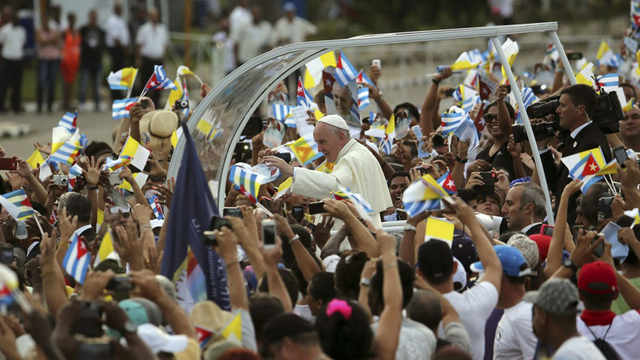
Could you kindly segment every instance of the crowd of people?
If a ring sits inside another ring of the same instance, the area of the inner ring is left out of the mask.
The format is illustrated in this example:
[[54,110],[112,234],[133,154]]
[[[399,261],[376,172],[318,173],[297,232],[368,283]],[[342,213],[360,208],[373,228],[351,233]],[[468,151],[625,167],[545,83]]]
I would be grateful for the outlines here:
[[[153,75],[154,65],[163,65],[166,59],[169,36],[167,27],[161,23],[157,8],[133,7],[128,21],[124,16],[122,4],[116,3],[108,19],[99,19],[97,10],[91,10],[86,16],[86,22],[71,10],[63,17],[59,6],[52,6],[51,12],[44,12],[35,30],[37,70],[37,111],[53,112],[59,83],[58,78],[62,79],[61,110],[72,111],[75,107],[86,111],[88,95],[92,96],[94,110],[99,111],[106,101],[101,95],[106,69],[115,71],[130,66],[140,68],[139,80],[135,89],[140,94],[146,80]],[[263,19],[260,6],[249,7],[248,1],[243,0],[231,11],[222,11],[217,31],[212,40],[224,44],[226,60],[224,66],[226,74],[250,59],[277,46],[303,41],[310,35],[316,34],[318,30],[313,24],[296,15],[296,6],[292,3],[286,3],[283,9],[284,16],[273,25]],[[27,31],[20,23],[11,6],[4,6],[0,22],[0,44],[2,48],[0,72],[5,80],[0,86],[0,112],[6,111],[5,104],[7,93],[11,91],[10,110],[16,114],[25,110],[22,101],[22,85],[26,58],[24,48],[27,41]],[[119,91],[112,91],[111,100],[122,98],[123,94]],[[157,105],[160,93],[151,93],[152,98]],[[72,93],[77,86],[77,98]]]
[[[636,105],[635,57],[628,51],[618,55],[604,45],[595,67],[572,57],[570,70],[550,50],[533,75],[522,75],[516,85],[507,81],[494,49],[477,56],[466,53],[466,70],[458,63],[438,69],[421,105],[387,103],[381,87],[382,68],[375,60],[367,73],[346,74],[348,59],[340,51],[339,66],[325,68],[323,76],[334,81],[311,96],[299,80],[298,106],[305,106],[302,124],[278,113],[287,103],[287,88],[283,81],[268,95],[269,111],[257,132],[247,137],[247,147],[237,147],[221,200],[225,211],[220,215],[199,158],[207,146],[195,147],[194,140],[213,144],[220,136],[215,126],[184,114],[183,108],[156,110],[153,90],[135,103],[121,120],[110,144],[81,136],[76,115],[68,113],[53,131],[54,139],[65,133],[65,140],[35,145],[34,155],[25,161],[0,150],[0,166],[9,169],[0,180],[0,352],[8,359],[274,359],[278,360],[437,359],[634,359],[640,346],[640,231],[640,164],[640,109]],[[116,12],[105,35],[93,12],[86,27],[65,31],[64,43],[76,44],[83,87],[102,70],[98,54],[108,47],[128,47],[130,40]],[[231,38],[252,40],[250,46],[238,42],[238,62],[255,57],[255,47],[298,41],[292,9],[271,40],[262,37],[260,13],[241,4],[228,16]],[[166,31],[153,11],[136,35],[140,65],[152,68],[164,55]],[[44,81],[55,75],[59,53],[55,28],[45,19],[38,34]],[[522,135],[525,113],[531,115],[535,140]],[[185,144],[181,159],[174,155],[173,135]],[[170,162],[181,163],[177,178],[167,176]],[[0,42],[16,31],[10,23],[0,30]],[[360,105],[374,109],[367,118],[351,110]],[[127,66],[121,51],[112,51],[113,61]],[[528,108],[517,109],[516,86]],[[455,73],[474,72],[458,85]],[[569,71],[579,74],[579,84],[570,84]],[[206,96],[210,88],[204,83],[200,95]],[[613,104],[603,108],[603,96]],[[594,79],[584,75],[594,68]],[[632,66],[624,73],[621,62]]]

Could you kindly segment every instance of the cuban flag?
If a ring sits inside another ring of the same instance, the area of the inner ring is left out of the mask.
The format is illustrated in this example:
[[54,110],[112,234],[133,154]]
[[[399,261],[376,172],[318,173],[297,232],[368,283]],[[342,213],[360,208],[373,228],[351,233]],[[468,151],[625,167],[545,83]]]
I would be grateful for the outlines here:
[[297,90],[297,105],[300,106],[306,106],[307,108],[311,108],[313,103],[313,98],[309,92],[304,88],[303,83],[301,78],[298,79]]
[[195,326],[198,340],[201,349],[204,349],[207,344],[214,334],[214,332],[210,329],[199,326]]
[[369,88],[365,87],[361,87],[363,88],[358,89],[358,106],[359,110],[362,110],[371,104],[370,102],[369,93]]
[[[525,109],[524,109],[526,112],[526,108],[530,105],[539,100],[534,94],[532,89],[528,87],[525,86],[522,91],[522,96]],[[518,112],[516,116],[516,123],[522,124],[521,111],[521,109],[518,109]]]
[[456,194],[457,193],[457,189],[456,187],[450,171],[447,171],[447,172],[437,179],[437,183],[450,195]]
[[443,113],[441,117],[442,133],[445,136],[452,134],[455,130],[462,122],[466,114],[463,112],[458,112],[454,111],[447,113]]
[[415,217],[426,211],[436,211],[442,209],[441,201],[437,199],[435,200],[431,200],[412,202],[403,202],[404,209],[410,217]]
[[597,81],[598,85],[606,91],[608,92],[615,91],[615,90],[619,85],[619,75],[616,73],[612,73],[610,74],[606,74],[599,77]]
[[77,127],[77,110],[75,113],[67,112],[61,119],[58,124],[59,127],[62,127],[69,131],[69,133],[73,134],[76,131]]
[[146,84],[145,89],[150,90],[159,90],[166,89],[177,90],[177,86],[169,79],[167,77],[162,65],[154,65],[154,73]]
[[289,115],[291,111],[291,109],[289,106],[280,104],[272,104],[270,108],[273,118],[281,122],[284,122]]
[[380,146],[380,151],[381,151],[386,155],[390,155],[392,151],[393,146],[391,142],[391,140],[387,139],[382,142]]
[[359,84],[368,84],[372,86],[377,89],[376,85],[373,82],[367,75],[364,71],[365,70],[361,69],[358,74],[356,79],[356,83]]
[[24,189],[20,189],[0,196],[0,203],[15,220],[23,220],[36,214],[28,198]]
[[147,199],[153,211],[155,218],[159,220],[164,220],[163,211],[158,197],[154,194],[149,194],[151,195],[147,197]]
[[245,196],[255,204],[257,198],[260,186],[266,183],[266,179],[265,177],[254,172],[244,167],[240,163],[231,167],[229,174],[229,179],[238,189]]
[[631,2],[630,19],[631,28],[636,29],[639,27],[640,23],[640,1],[638,0],[632,0]]
[[119,100],[114,100],[112,107],[112,119],[117,120],[124,118],[129,118],[129,110],[134,106],[138,99],[139,98],[127,98]]
[[339,191],[332,192],[333,198],[336,200],[345,200],[351,202],[354,206],[358,212],[363,218],[367,218],[373,211],[369,203],[359,194],[352,193],[348,188],[344,188],[340,187]]
[[65,271],[75,279],[78,283],[83,284],[89,267],[90,258],[91,254],[88,250],[86,245],[83,240],[79,238],[77,233],[74,233],[71,244],[68,249],[64,258],[62,265]]
[[584,157],[571,169],[569,173],[570,177],[574,179],[578,179],[582,180],[588,176],[596,175],[600,170],[600,168],[596,161],[594,156],[590,153],[589,155]]
[[345,55],[341,50],[338,55],[338,59],[335,73],[336,81],[343,87],[347,86],[348,83],[355,79],[358,75],[358,73],[354,67],[349,61]]

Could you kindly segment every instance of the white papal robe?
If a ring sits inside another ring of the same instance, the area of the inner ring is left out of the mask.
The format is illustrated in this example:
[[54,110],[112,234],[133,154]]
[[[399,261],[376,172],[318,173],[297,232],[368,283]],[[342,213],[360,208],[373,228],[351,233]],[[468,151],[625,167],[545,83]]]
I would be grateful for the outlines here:
[[393,206],[384,174],[377,160],[369,150],[352,138],[339,152],[332,174],[328,174],[299,167],[294,169],[293,182],[291,186],[292,193],[319,199],[331,197],[331,192],[336,191],[341,187],[349,188],[352,193],[360,194],[370,205],[374,212],[371,216],[372,223],[379,229],[381,223],[379,213]]

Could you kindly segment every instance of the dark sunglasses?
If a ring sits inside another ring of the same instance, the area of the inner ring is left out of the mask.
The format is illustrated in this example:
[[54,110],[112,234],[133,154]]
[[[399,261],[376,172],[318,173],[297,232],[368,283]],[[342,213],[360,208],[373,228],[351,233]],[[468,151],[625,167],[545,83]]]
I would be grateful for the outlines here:
[[497,120],[498,117],[497,114],[485,114],[484,117],[485,122],[488,123],[492,122],[493,120]]

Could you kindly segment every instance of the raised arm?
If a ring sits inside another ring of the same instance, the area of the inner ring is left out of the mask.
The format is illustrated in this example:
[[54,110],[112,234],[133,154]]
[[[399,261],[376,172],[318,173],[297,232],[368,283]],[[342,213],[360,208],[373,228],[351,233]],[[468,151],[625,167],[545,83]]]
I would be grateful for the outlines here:
[[420,117],[420,125],[423,135],[427,137],[441,124],[434,124],[433,120],[434,114],[437,114],[439,101],[438,100],[438,88],[441,81],[451,76],[453,73],[451,69],[447,68],[432,79],[432,84],[429,89],[422,105]]
[[288,241],[294,254],[297,263],[301,271],[303,276],[307,282],[310,282],[312,277],[317,273],[321,272],[320,268],[309,252],[300,241],[298,236],[294,233],[286,219],[282,216],[278,214],[273,214],[280,234],[286,242]]
[[366,226],[362,224],[358,218],[350,211],[348,206],[340,201],[329,199],[324,199],[324,208],[335,218],[343,220],[350,230],[357,244],[359,250],[366,252],[369,258],[373,258],[379,256],[378,245],[375,239]]
[[578,192],[582,183],[578,180],[574,180],[566,186],[561,196],[556,217],[556,222],[549,249],[547,259],[547,263],[544,270],[544,274],[546,278],[550,277],[560,268],[562,260],[562,252],[566,227],[567,229],[567,213],[569,204],[569,200],[572,195]]
[[218,252],[225,262],[230,301],[232,310],[241,309],[249,310],[249,303],[244,281],[237,255],[237,239],[235,233],[227,227],[222,227],[222,230],[215,230],[214,234],[218,242],[217,246],[212,248]]
[[499,293],[502,280],[502,266],[492,245],[491,239],[487,236],[483,230],[483,226],[476,220],[475,211],[460,199],[456,198],[453,207],[460,221],[469,227],[471,238],[476,247],[480,259],[485,271],[480,281],[486,281],[492,283]]
[[374,337],[373,348],[377,359],[384,360],[394,360],[398,345],[402,320],[402,309],[403,299],[401,283],[396,255],[396,238],[382,231],[378,231],[377,236],[383,267],[383,295],[384,307],[381,313],[378,325],[378,329]]

